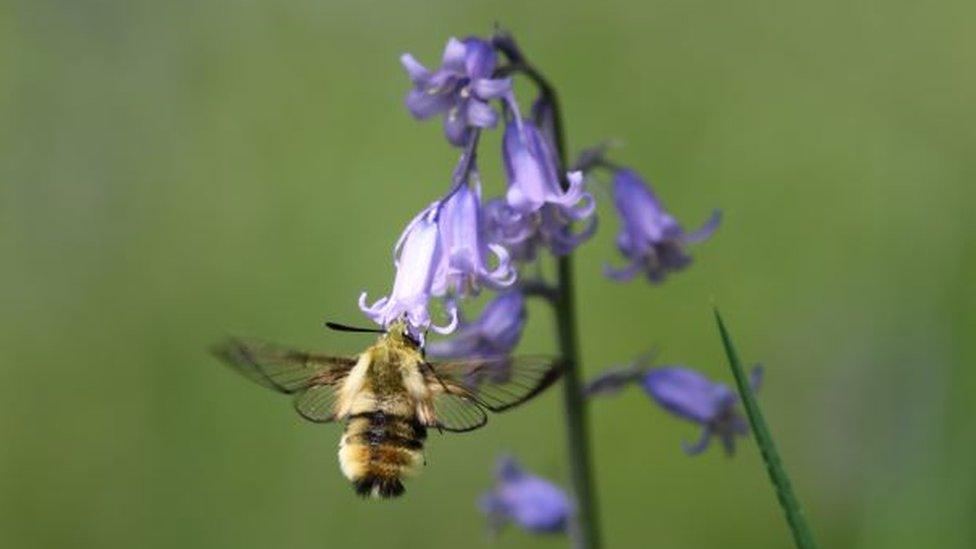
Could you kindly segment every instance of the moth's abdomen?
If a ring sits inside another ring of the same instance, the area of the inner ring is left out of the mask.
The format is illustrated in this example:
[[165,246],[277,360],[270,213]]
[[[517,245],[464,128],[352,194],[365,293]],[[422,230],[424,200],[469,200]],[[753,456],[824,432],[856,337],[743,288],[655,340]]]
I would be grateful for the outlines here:
[[426,428],[413,417],[398,416],[381,411],[373,411],[350,416],[340,443],[339,459],[342,472],[351,481],[357,493],[365,497],[392,498],[400,495],[405,491],[402,482],[403,477],[416,473],[423,464],[423,444],[426,437]]

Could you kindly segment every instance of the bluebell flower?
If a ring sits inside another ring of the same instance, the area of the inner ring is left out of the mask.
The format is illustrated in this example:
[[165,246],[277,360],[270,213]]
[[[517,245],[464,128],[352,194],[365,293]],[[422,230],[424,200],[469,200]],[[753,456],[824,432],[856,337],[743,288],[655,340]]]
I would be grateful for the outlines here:
[[469,323],[461,322],[457,330],[450,339],[429,343],[427,350],[430,355],[439,358],[466,358],[504,356],[508,356],[519,342],[525,324],[526,314],[523,295],[518,291],[512,291],[499,295],[487,303],[478,319]]
[[479,504],[481,510],[486,514],[491,528],[495,531],[508,522],[513,522],[532,533],[554,533],[567,531],[573,512],[573,507],[566,493],[555,485],[539,477],[526,473],[512,457],[504,457],[499,460],[496,470],[496,487],[481,497]]
[[[592,196],[584,190],[584,178],[581,172],[567,173],[568,189],[563,191],[558,173],[557,162],[551,143],[531,122],[524,121],[521,129],[518,124],[508,123],[503,140],[503,159],[508,180],[508,189],[504,200],[496,199],[486,203],[486,224],[490,240],[503,244],[515,260],[530,261],[535,259],[539,246],[546,246],[556,255],[565,255],[592,236],[596,229],[595,204]],[[587,221],[582,230],[574,231],[574,222]]]
[[395,320],[405,317],[411,330],[418,340],[423,341],[423,334],[429,328],[441,333],[451,333],[455,328],[458,320],[456,307],[448,303],[449,322],[444,326],[432,326],[428,303],[433,295],[433,285],[441,283],[434,280],[440,268],[443,257],[437,222],[434,217],[439,203],[434,203],[419,214],[409,223],[394,248],[395,281],[390,295],[379,299],[371,305],[367,305],[367,295],[364,291],[359,298],[360,309],[376,323],[386,327]]
[[584,219],[592,213],[595,207],[592,196],[585,192],[583,176],[578,171],[568,175],[569,189],[562,189],[556,156],[551,144],[531,122],[523,121],[521,128],[514,124],[507,124],[503,140],[503,161],[508,180],[507,202],[517,213],[526,214],[538,211],[546,204],[556,205],[567,218],[574,220]]
[[[714,382],[694,370],[681,367],[663,367],[648,371],[643,378],[642,385],[647,394],[661,406],[676,416],[695,422],[702,426],[701,438],[694,444],[683,443],[684,451],[690,455],[696,455],[707,449],[713,436],[720,439],[728,455],[733,455],[735,447],[735,437],[747,435],[749,431],[748,424],[737,407],[738,395],[725,384]],[[751,372],[750,381],[753,391],[757,391],[762,380],[762,369],[757,365]]]
[[466,143],[469,127],[494,128],[498,121],[498,114],[489,104],[489,100],[505,98],[516,111],[511,78],[492,78],[497,59],[495,51],[489,42],[471,36],[462,41],[452,37],[445,47],[441,67],[431,72],[409,54],[404,54],[400,59],[414,86],[405,99],[406,105],[416,119],[425,119],[444,113],[444,132],[449,142],[456,146],[462,146]]
[[[451,193],[440,206],[437,216],[442,254],[442,259],[431,290],[434,295],[443,295],[449,292],[462,297],[472,296],[478,293],[483,283],[497,289],[509,286],[515,281],[517,275],[506,248],[499,244],[486,241],[480,186],[476,174],[472,174],[473,184],[463,184]],[[492,253],[495,257],[496,267],[490,268],[489,262]]]
[[617,240],[618,249],[631,262],[620,270],[606,266],[606,275],[618,281],[628,280],[642,271],[654,283],[663,281],[667,274],[685,268],[692,260],[685,250],[686,245],[706,240],[714,231],[720,222],[720,212],[716,210],[708,221],[697,231],[686,233],[673,217],[669,214],[651,189],[635,171],[622,169],[615,172],[613,180],[613,199],[622,224]]

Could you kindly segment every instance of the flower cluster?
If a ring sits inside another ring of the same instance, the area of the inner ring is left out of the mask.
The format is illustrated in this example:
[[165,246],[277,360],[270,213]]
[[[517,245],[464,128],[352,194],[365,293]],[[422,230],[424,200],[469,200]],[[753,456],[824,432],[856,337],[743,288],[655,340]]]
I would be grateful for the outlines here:
[[[527,269],[543,255],[566,256],[592,236],[597,229],[596,202],[589,188],[596,170],[607,170],[612,174],[611,196],[621,226],[615,244],[627,262],[622,268],[605,267],[606,276],[621,282],[641,274],[655,284],[690,264],[689,245],[703,241],[715,231],[721,218],[718,211],[698,230],[686,232],[637,172],[606,160],[606,146],[584,151],[572,168],[568,165],[554,89],[525,58],[510,35],[498,30],[491,40],[474,37],[447,40],[440,66],[430,70],[408,53],[400,58],[411,84],[404,103],[418,121],[442,116],[446,141],[463,150],[442,195],[410,219],[393,248],[394,281],[390,293],[370,303],[364,291],[358,302],[363,314],[385,329],[395,322],[405,322],[413,336],[433,358],[454,359],[505,356],[515,350],[526,323],[526,297],[544,296],[559,310],[559,293],[542,278],[524,277],[526,272],[544,272],[540,269]],[[731,389],[681,367],[649,368],[646,358],[629,366],[610,370],[593,380],[584,390],[585,396],[609,395],[636,384],[664,409],[703,426],[701,441],[684,447],[691,454],[702,452],[716,436],[731,454],[736,437],[749,432]],[[574,508],[566,494],[552,483],[525,472],[511,457],[499,460],[495,488],[482,497],[479,505],[495,529],[511,521],[535,533],[566,531],[574,517]],[[503,188],[485,198],[477,160],[481,133],[502,127],[500,158],[506,181]],[[536,85],[538,94],[527,117],[522,115],[515,99],[515,79],[521,75]],[[494,292],[476,318],[468,321],[462,309],[484,290]],[[470,380],[470,387],[509,378],[506,370]],[[427,342],[428,330],[452,337]],[[575,322],[572,315],[556,316],[561,325]],[[566,403],[572,403],[579,387],[570,386]],[[586,516],[585,501],[580,501],[580,517]],[[753,373],[756,386],[762,371]]]
[[[449,39],[440,68],[430,71],[407,53],[401,60],[414,86],[404,101],[412,114],[422,120],[443,113],[446,137],[451,144],[466,147],[446,193],[408,222],[394,249],[395,277],[392,292],[370,304],[365,291],[360,297],[360,308],[370,319],[384,327],[403,317],[418,340],[423,341],[427,329],[446,335],[458,328],[458,301],[478,295],[482,289],[505,290],[515,285],[520,264],[534,260],[542,246],[561,256],[590,237],[595,229],[595,203],[580,172],[564,172],[551,132],[540,130],[537,123],[547,124],[546,120],[523,119],[515,103],[511,77],[494,77],[498,58],[491,42],[470,36],[463,40]],[[508,181],[504,195],[483,201],[482,187],[475,160],[479,132],[498,126],[500,116],[490,102],[498,99],[506,115],[501,158]],[[518,338],[509,330],[492,331],[490,316],[486,326],[466,326],[454,341],[434,348],[450,355],[504,350],[509,352]],[[440,323],[432,319],[430,303],[433,299],[442,300],[446,318]],[[485,312],[507,321],[511,305],[501,304]],[[573,229],[578,222],[587,223],[580,231]],[[533,113],[545,110],[537,106]]]

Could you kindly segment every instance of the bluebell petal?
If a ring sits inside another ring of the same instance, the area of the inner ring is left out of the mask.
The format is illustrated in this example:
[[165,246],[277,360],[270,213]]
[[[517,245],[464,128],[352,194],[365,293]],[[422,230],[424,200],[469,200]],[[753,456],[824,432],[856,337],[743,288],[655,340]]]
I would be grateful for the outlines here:
[[419,90],[411,90],[407,95],[405,99],[405,104],[413,116],[418,119],[425,119],[440,114],[449,110],[454,104],[451,96],[443,94],[432,94]]
[[497,99],[505,97],[512,89],[512,78],[503,78],[501,79],[482,79],[474,80],[471,84],[471,89],[475,96],[483,100]]
[[430,75],[430,72],[410,54],[407,53],[402,55],[400,59],[403,66],[412,82],[416,85],[422,85]]
[[735,437],[733,432],[719,432],[719,438],[725,451],[726,455],[730,457],[734,455],[735,451]]
[[464,43],[451,36],[446,45],[442,59],[442,64],[443,68],[458,72],[464,72],[466,69],[466,56],[467,48]]
[[649,243],[680,235],[680,228],[675,220],[664,209],[659,200],[653,192],[633,170],[619,170],[614,174],[613,183],[613,191],[614,203],[620,215],[624,230],[632,232],[636,238],[646,239]]
[[[515,280],[516,274],[507,251],[503,247],[485,242],[484,215],[481,210],[480,197],[480,184],[477,180],[477,174],[473,173],[470,177],[475,183],[462,185],[449,195],[439,209],[438,216],[444,262],[441,268],[443,275],[437,278],[444,286],[434,285],[433,290],[434,295],[441,295],[452,290],[459,296],[477,295],[483,283],[494,288],[509,287]],[[496,256],[496,268],[490,268],[490,253]]]
[[574,171],[567,174],[568,189],[562,195],[558,195],[549,202],[563,206],[563,211],[571,220],[580,220],[589,217],[595,209],[596,204],[592,196],[584,191],[585,185],[585,180],[582,172]]
[[445,137],[453,146],[462,147],[466,144],[468,134],[468,126],[465,118],[459,111],[459,107],[455,106],[445,114],[443,126]]
[[494,70],[496,62],[497,56],[494,49],[490,43],[484,40],[474,37],[469,37],[464,40],[465,52],[465,69],[468,75],[473,79],[481,79],[490,77]]
[[497,124],[498,116],[494,109],[486,103],[480,100],[471,98],[465,104],[465,117],[469,125],[484,128],[494,128]]
[[456,305],[450,302],[445,302],[447,307],[448,319],[447,324],[439,325],[432,323],[429,324],[429,328],[439,334],[446,335],[455,331],[459,324],[459,314]]
[[498,458],[495,468],[495,476],[498,481],[503,482],[513,482],[524,477],[525,473],[520,464],[511,455],[504,455]]
[[641,262],[633,259],[629,264],[619,269],[615,268],[608,264],[604,264],[604,274],[608,277],[619,282],[624,282],[631,279],[641,271],[643,266]]
[[693,444],[682,442],[682,447],[685,453],[691,456],[697,455],[705,451],[709,446],[713,435],[712,430],[709,426],[705,426],[702,430],[699,440]]
[[566,255],[595,234],[598,225],[596,216],[592,216],[586,219],[586,223],[579,232],[573,232],[573,226],[574,216],[566,214],[575,211],[552,204],[546,204],[541,211],[543,219],[540,228],[540,233],[552,252],[557,256]]
[[711,236],[719,226],[721,221],[722,215],[720,210],[714,210],[710,217],[703,226],[693,232],[686,234],[682,239],[683,243],[692,244],[702,242]]

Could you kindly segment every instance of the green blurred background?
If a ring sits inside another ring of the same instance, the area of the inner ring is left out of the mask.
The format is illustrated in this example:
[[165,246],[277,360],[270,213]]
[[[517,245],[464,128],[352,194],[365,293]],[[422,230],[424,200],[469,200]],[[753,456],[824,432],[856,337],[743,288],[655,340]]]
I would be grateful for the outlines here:
[[[600,275],[618,225],[604,202],[601,233],[577,255],[583,356],[588,375],[659,344],[661,361],[697,366],[716,378],[729,379],[709,307],[720,304],[745,359],[768,366],[761,402],[823,547],[973,547],[976,448],[972,419],[976,255],[972,209],[976,171],[976,35],[972,2],[589,2],[402,3],[303,1],[113,2],[32,0],[0,3],[0,545],[7,547],[415,547],[564,546],[560,538],[534,538],[510,528],[496,543],[487,537],[473,501],[488,485],[495,455],[512,450],[534,471],[566,484],[568,473],[558,390],[468,436],[432,436],[426,469],[401,501],[360,502],[339,473],[335,456],[339,429],[302,423],[285,401],[234,376],[205,354],[207,344],[230,332],[353,354],[370,338],[323,331],[322,318],[363,322],[355,303],[360,290],[383,296],[391,284],[390,248],[406,220],[444,190],[457,153],[444,144],[438,123],[415,123],[401,104],[408,82],[397,61],[405,50],[434,65],[448,36],[489,33],[495,20],[506,24],[562,91],[573,150],[612,137],[625,143],[613,154],[651,178],[668,205],[687,226],[696,226],[717,205],[726,221],[713,239],[695,249],[695,266],[659,287],[613,284]],[[591,418],[602,519],[608,547],[787,547],[789,537],[754,444],[746,442],[732,461],[716,450],[692,460],[678,446],[698,432],[655,408],[637,390],[595,404]],[[522,350],[551,352],[553,331],[548,311],[535,304]],[[497,134],[487,137],[482,155],[488,194],[502,190]]]

